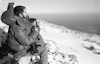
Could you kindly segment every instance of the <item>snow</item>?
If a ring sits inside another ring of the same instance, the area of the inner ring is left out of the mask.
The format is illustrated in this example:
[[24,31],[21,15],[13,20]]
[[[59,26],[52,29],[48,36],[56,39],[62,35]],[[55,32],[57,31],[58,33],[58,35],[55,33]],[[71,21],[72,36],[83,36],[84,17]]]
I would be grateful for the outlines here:
[[5,24],[1,21],[0,22],[0,28],[2,28],[5,32],[9,32],[8,31],[9,26]]
[[[43,23],[42,25],[41,23],[41,28],[44,29],[45,29],[45,31],[41,31],[41,36],[42,34],[43,38],[47,40],[51,40],[55,41],[59,48],[67,53],[71,54],[75,54],[77,56],[79,63],[80,64],[100,64],[100,60],[98,59],[100,59],[100,55],[95,54],[89,50],[85,49],[82,45],[82,44],[86,44],[86,46],[89,45],[89,46],[92,45],[97,48],[100,49],[100,46],[95,43],[91,43],[82,39],[84,39],[84,37],[85,36],[85,38],[89,38],[89,35],[88,37],[86,33],[82,33],[85,35],[82,37],[81,38],[77,38],[76,39],[77,35],[73,36],[73,34],[66,33],[62,33],[62,31],[56,27],[55,28],[53,27],[48,23]],[[97,36],[94,36],[94,38],[97,38]],[[70,30],[69,32],[71,33]],[[80,35],[81,37],[81,34]],[[99,37],[98,38],[99,40]]]
[[[45,21],[40,21],[39,20],[41,29],[40,33],[45,41],[47,44],[48,42],[48,46],[47,46],[50,50],[50,52],[52,52],[56,51],[56,50],[60,52],[55,56],[54,54],[54,56],[50,53],[49,52],[49,60],[51,63],[49,64],[61,64],[59,61],[58,63],[59,59],[63,61],[67,60],[66,61],[70,64],[73,64],[69,62],[71,61],[67,61],[70,59],[68,56],[75,58],[73,61],[75,63],[74,61],[78,61],[77,62],[76,64],[100,64],[100,55],[93,52],[95,51],[92,50],[86,49],[89,48],[92,46],[95,48],[93,49],[97,51],[95,52],[99,52],[96,50],[100,50],[100,45],[99,47],[100,40],[100,36],[95,34],[87,33],[85,33],[69,29],[62,26],[57,26],[59,25],[49,23]],[[29,62],[30,56],[26,56],[21,59],[20,60],[20,64],[26,64],[24,63],[22,63],[27,61],[28,62]],[[61,53],[65,54],[66,58],[64,59],[61,58],[63,57],[59,54]],[[0,22],[0,27],[4,29],[5,26]],[[7,31],[8,27],[9,26],[6,26],[5,31]],[[57,58],[56,59],[56,61],[53,60],[53,57]],[[29,63],[26,63],[27,64]]]

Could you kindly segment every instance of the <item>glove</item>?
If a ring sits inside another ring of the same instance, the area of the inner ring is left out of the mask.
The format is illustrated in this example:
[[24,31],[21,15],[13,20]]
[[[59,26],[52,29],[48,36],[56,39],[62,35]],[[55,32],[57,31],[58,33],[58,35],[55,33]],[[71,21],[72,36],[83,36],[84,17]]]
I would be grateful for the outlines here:
[[14,5],[14,2],[12,2],[7,5],[12,6]]

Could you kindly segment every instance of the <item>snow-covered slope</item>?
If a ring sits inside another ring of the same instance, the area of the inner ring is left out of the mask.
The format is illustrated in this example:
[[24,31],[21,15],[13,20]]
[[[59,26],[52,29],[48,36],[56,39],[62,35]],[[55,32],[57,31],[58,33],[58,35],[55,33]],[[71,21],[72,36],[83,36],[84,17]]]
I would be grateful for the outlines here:
[[[57,43],[58,47],[62,50],[69,54],[75,54],[79,62],[79,64],[100,64],[100,60],[99,62],[100,57],[99,53],[100,47],[99,42],[100,44],[100,36],[95,34],[88,33],[78,32],[80,31],[71,30],[67,28],[53,24],[51,24],[47,22],[41,22],[41,26],[42,30],[41,33],[44,39],[47,40],[52,40]],[[92,47],[93,49],[90,48]]]
[[[99,43],[100,45],[100,36],[95,34],[87,33],[85,33],[69,29],[62,26],[57,26],[59,25],[48,23],[50,22],[42,21],[38,21],[40,22],[41,32],[40,32],[42,36],[43,37],[45,42],[47,43],[47,47],[49,51],[48,54],[49,59],[48,59],[50,64],[100,64],[100,60],[99,62],[100,57],[99,52],[100,48]],[[22,57],[19,62],[20,64],[24,64],[22,62],[24,62],[24,63],[25,64],[26,61],[27,63],[31,57],[29,56],[25,57],[27,56],[23,57]],[[8,25],[5,30],[7,31]],[[0,27],[3,28],[4,30],[4,27]]]

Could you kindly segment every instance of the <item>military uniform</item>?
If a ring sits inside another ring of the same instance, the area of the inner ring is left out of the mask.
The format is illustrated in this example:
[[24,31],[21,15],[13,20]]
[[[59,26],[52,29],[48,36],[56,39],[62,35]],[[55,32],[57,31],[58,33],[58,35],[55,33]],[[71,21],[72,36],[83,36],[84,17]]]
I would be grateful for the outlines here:
[[30,47],[31,44],[37,42],[38,43],[42,43],[42,46],[40,46],[37,48],[40,54],[42,64],[47,64],[47,51],[43,41],[42,37],[38,36],[40,37],[40,40],[34,40],[36,39],[32,37],[36,37],[37,39],[38,33],[37,31],[35,35],[32,31],[31,33],[31,30],[32,26],[30,22],[29,22],[27,18],[23,18],[18,16],[15,16],[13,13],[13,5],[9,5],[8,9],[6,9],[8,10],[4,12],[1,17],[2,22],[3,22],[9,25],[8,37],[7,41],[9,42],[7,42],[11,49],[16,51],[16,54],[15,52],[14,57],[19,57],[23,56]]

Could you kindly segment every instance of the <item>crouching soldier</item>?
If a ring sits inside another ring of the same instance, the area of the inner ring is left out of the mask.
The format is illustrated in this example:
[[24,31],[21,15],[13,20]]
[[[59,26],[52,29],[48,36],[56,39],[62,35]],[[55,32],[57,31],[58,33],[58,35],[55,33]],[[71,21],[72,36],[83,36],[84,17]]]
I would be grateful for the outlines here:
[[[34,43],[36,40],[33,39],[34,35],[34,34],[31,30],[32,26],[30,22],[29,21],[29,17],[27,15],[26,10],[25,12],[26,8],[27,7],[21,6],[16,6],[13,10],[13,3],[10,3],[8,7],[7,11],[6,11],[3,13],[1,18],[2,22],[3,22],[9,25],[8,37],[7,41],[9,42],[7,42],[9,46],[11,49],[16,51],[16,53],[14,53],[14,57],[21,57],[26,54],[26,52],[30,47],[30,45]],[[38,47],[39,51],[41,51],[40,55],[42,64],[48,64],[47,57],[47,52],[46,48],[44,46],[43,44],[42,46]],[[43,40],[41,39],[36,41],[38,42],[37,43],[43,42]],[[38,35],[38,32],[35,33]],[[45,48],[44,50],[43,48],[44,48]]]
[[26,8],[23,6],[18,6],[13,9],[13,7],[14,3],[9,3],[7,10],[7,11],[4,12],[1,17],[2,22],[7,23],[5,24],[9,25],[8,36],[7,41],[9,42],[7,42],[9,46],[11,49],[16,51],[16,53],[14,53],[14,57],[19,57],[23,56],[26,52],[26,51],[29,47],[30,44],[34,42],[34,40],[29,36],[28,35],[29,31],[30,33],[30,28],[31,27],[28,22],[27,24],[27,21],[24,21],[26,20],[22,18],[25,16],[21,14],[25,13],[24,9]]

